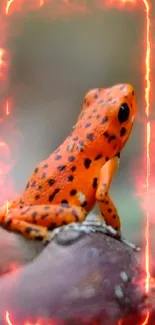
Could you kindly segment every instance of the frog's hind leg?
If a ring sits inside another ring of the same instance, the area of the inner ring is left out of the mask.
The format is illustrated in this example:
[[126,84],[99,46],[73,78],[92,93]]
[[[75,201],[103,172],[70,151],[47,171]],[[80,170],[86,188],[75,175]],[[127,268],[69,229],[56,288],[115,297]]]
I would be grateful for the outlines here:
[[102,168],[100,174],[98,182],[98,185],[96,193],[96,199],[98,203],[101,213],[107,225],[109,225],[113,227],[119,233],[121,225],[120,224],[120,219],[117,210],[108,193],[109,191],[110,186],[114,176],[118,168],[120,159],[118,155],[113,158],[107,162],[106,163]]
[[33,224],[29,224],[29,223],[22,220],[8,218],[2,225],[4,229],[6,229],[13,232],[16,232],[24,236],[25,238],[30,239],[42,241],[47,240],[49,236],[47,228],[40,226],[35,225]]
[[36,206],[27,206],[20,208],[13,208],[4,210],[0,210],[0,223],[4,228],[9,230],[14,231],[21,233],[25,237],[31,239],[44,240],[48,239],[48,231],[60,226],[74,222],[82,222],[86,217],[86,211],[80,207],[74,206],[70,207],[66,205],[38,205]]

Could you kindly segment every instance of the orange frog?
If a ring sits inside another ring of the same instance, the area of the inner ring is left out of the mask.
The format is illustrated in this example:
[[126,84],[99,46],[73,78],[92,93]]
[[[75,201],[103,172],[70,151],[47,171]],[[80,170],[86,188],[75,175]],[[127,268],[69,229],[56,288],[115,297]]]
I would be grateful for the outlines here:
[[82,111],[72,132],[58,149],[36,167],[31,176],[21,197],[16,201],[11,202],[5,205],[0,208],[0,224],[5,228],[12,231],[17,231],[29,239],[48,240],[49,230],[71,223],[84,221],[88,213],[97,201],[104,220],[106,224],[111,226],[120,233],[120,221],[117,210],[108,194],[110,185],[114,175],[118,167],[120,158],[120,152],[124,146],[130,134],[133,125],[136,109],[136,101],[134,89],[130,84],[119,84],[107,89],[101,88],[94,89],[88,92],[85,97]]

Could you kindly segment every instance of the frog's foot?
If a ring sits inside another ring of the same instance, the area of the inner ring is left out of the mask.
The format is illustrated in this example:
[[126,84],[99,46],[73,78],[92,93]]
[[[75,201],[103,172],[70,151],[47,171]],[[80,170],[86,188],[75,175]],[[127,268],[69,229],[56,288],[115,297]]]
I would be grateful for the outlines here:
[[0,223],[2,227],[8,230],[18,232],[27,238],[37,240],[44,240],[46,241],[49,237],[49,230],[52,230],[57,227],[68,224],[72,222],[81,222],[85,219],[86,215],[86,211],[79,207],[70,207],[66,205],[39,205],[37,206],[27,206],[20,208],[10,208],[3,207],[0,211]]

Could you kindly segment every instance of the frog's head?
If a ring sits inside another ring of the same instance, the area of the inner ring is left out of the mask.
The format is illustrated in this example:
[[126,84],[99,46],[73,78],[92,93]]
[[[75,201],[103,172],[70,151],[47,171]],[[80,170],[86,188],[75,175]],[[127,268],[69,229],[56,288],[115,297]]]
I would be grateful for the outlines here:
[[104,98],[106,92],[107,101],[107,105],[105,101],[104,104],[104,116],[106,116],[109,123],[107,123],[107,132],[116,140],[113,142],[117,143],[117,147],[118,151],[121,151],[129,137],[130,133],[131,132],[134,120],[136,111],[136,100],[134,88],[129,84],[119,84],[103,91],[103,96]]
[[102,152],[105,157],[109,159],[116,155],[124,146],[129,136],[132,129],[133,124],[136,111],[136,101],[134,89],[130,84],[118,84],[110,88],[97,88],[91,90],[86,94],[82,111],[80,115],[77,123],[73,129],[77,132],[78,138],[81,133],[81,138],[86,139],[85,146],[85,151],[86,153],[86,146],[90,152],[93,154],[98,151]]

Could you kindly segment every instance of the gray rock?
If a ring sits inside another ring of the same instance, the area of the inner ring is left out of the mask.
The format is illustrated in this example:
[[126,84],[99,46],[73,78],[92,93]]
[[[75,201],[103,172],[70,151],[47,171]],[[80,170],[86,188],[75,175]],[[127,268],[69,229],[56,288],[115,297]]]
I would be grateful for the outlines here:
[[38,257],[29,264],[16,271],[1,277],[0,284],[0,324],[4,324],[5,311],[9,311],[13,324],[19,323],[23,325],[26,320],[35,320],[41,317],[46,318],[64,320],[60,324],[99,324],[112,325],[117,324],[120,319],[128,320],[130,316],[129,325],[134,318],[134,324],[139,325],[139,307],[143,304],[145,296],[144,287],[138,285],[139,281],[144,278],[144,274],[138,264],[132,251],[127,247],[118,241],[106,235],[98,233],[87,234],[81,233],[76,233],[70,230],[60,233],[55,240],[48,245]]

